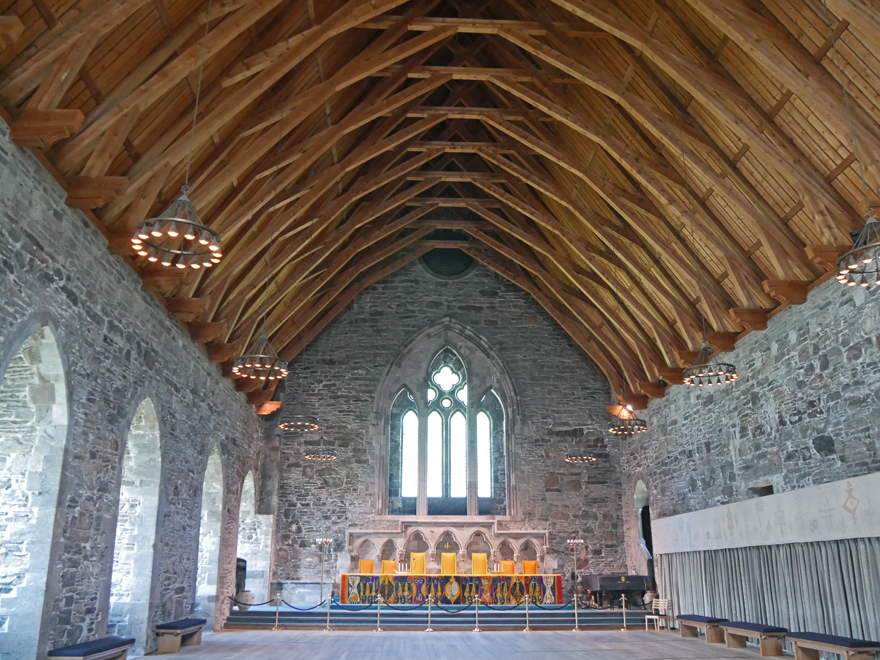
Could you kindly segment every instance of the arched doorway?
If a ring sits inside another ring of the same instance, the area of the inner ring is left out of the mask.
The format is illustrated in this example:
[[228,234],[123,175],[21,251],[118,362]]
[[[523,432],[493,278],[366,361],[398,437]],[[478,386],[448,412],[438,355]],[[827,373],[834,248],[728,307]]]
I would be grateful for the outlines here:
[[3,593],[0,606],[0,657],[36,658],[39,646],[44,600],[48,575],[68,423],[67,392],[61,356],[53,333],[47,326],[31,334],[21,345],[0,377],[0,484],[0,540],[3,550]]
[[213,630],[217,590],[217,583],[223,499],[223,478],[222,463],[218,447],[215,445],[208,459],[203,484],[199,533],[198,562],[194,616],[207,619],[206,630]]
[[108,633],[137,638],[133,651],[135,655],[143,655],[146,640],[150,637],[150,599],[152,584],[154,552],[160,491],[161,465],[160,435],[157,415],[152,402],[146,398],[137,409],[125,441],[120,480],[119,501],[113,564],[111,578],[110,611],[108,618]]
[[253,603],[261,603],[268,600],[273,516],[256,514],[256,494],[253,473],[249,472],[246,476],[243,484],[240,505],[237,556],[247,562],[245,588],[253,594]]
[[638,480],[634,488],[634,507],[636,515],[639,533],[639,544],[645,556],[647,563],[647,573],[650,579],[652,588],[655,588],[654,581],[654,573],[653,550],[648,490],[645,484],[642,480]]

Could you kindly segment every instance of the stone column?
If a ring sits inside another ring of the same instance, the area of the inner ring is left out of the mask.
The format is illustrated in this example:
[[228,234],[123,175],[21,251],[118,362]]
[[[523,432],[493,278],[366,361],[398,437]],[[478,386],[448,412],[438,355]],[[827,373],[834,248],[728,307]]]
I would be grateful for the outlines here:
[[417,507],[416,511],[417,515],[423,516],[428,515],[427,498],[427,416],[424,403],[427,399],[427,386],[421,383],[416,389],[415,393],[419,424],[418,429],[418,488]]

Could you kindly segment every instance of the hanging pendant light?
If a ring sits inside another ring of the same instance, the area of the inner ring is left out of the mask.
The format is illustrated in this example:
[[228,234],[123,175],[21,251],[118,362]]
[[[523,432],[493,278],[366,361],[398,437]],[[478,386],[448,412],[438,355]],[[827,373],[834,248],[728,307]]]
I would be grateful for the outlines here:
[[279,425],[279,428],[291,432],[299,433],[316,431],[320,429],[320,422],[317,417],[305,415],[295,415]]
[[205,58],[205,53],[210,22],[211,4],[209,0],[204,36],[201,49],[201,60],[190,137],[189,151],[184,184],[181,189],[182,195],[159,216],[145,220],[138,225],[131,239],[132,248],[140,256],[152,263],[158,263],[163,267],[183,270],[190,268],[195,270],[212,267],[222,259],[220,235],[203,223],[188,197],[190,189],[189,183]]
[[303,457],[307,460],[319,462],[328,462],[337,460],[338,455],[335,449],[326,447],[326,441],[323,435],[319,438],[319,446],[306,451]]
[[635,417],[632,406],[628,404],[623,404],[609,428],[609,432],[612,434],[626,437],[642,433],[647,431],[647,425],[646,421]]
[[598,459],[595,455],[582,452],[575,453],[567,453],[565,457],[565,462],[573,464],[588,464],[595,463]]
[[139,256],[146,257],[151,263],[159,262],[163,267],[189,268],[197,270],[201,268],[209,268],[220,262],[222,257],[220,236],[213,230],[203,224],[187,195],[188,186],[184,185],[181,196],[166,209],[160,216],[148,219],[139,224],[131,239],[133,248]]
[[722,362],[712,362],[714,351],[708,343],[704,343],[703,347],[698,354],[694,363],[691,367],[684,370],[683,374],[685,384],[692,386],[715,386],[731,383],[738,379],[738,374],[736,368],[733,364]]
[[880,222],[875,218],[873,208],[867,208],[867,220],[865,226],[855,239],[853,247],[850,251],[840,257],[837,262],[837,280],[846,286],[853,287],[859,286],[866,288],[872,285],[880,286]]
[[235,359],[232,370],[235,377],[265,380],[275,380],[284,378],[289,374],[287,362],[280,359],[269,341],[264,331],[257,340],[245,354]]

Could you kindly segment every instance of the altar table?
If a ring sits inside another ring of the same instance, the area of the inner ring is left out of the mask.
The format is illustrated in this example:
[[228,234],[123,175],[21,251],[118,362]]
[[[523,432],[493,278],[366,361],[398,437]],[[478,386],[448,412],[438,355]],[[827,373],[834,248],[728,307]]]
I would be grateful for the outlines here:
[[546,604],[563,604],[562,576],[557,574],[545,575],[493,575],[485,576],[463,575],[379,575],[341,574],[340,600],[341,604],[360,604],[375,603],[380,595],[385,603],[418,605],[427,602],[428,596],[432,596],[434,604],[449,605],[463,605],[478,599],[482,605],[513,605],[523,603],[527,595],[531,603]]

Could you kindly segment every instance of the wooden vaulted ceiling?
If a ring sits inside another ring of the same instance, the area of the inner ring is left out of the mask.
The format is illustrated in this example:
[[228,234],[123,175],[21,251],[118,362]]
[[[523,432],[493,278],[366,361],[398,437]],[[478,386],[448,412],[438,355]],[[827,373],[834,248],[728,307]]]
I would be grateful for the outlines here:
[[[457,247],[531,294],[591,357],[617,390],[640,402],[663,393],[658,378],[675,384],[702,344],[703,320],[716,350],[729,350],[741,331],[765,328],[768,314],[783,304],[798,304],[861,225],[865,204],[854,146],[856,136],[870,191],[880,190],[880,63],[875,56],[880,30],[875,0],[742,0],[212,0],[18,0],[0,0],[0,98],[17,144],[30,147],[65,184],[70,205],[84,209],[137,271],[216,361],[227,363],[260,333],[264,310],[269,337],[283,358],[292,359],[364,289],[439,245]],[[128,239],[134,227],[176,198],[184,179],[206,20],[209,28],[193,156],[191,197],[203,220],[223,236],[224,261],[209,271],[167,271],[132,256]],[[253,404],[269,399],[270,390],[250,391]],[[842,94],[841,70],[850,94]]]

